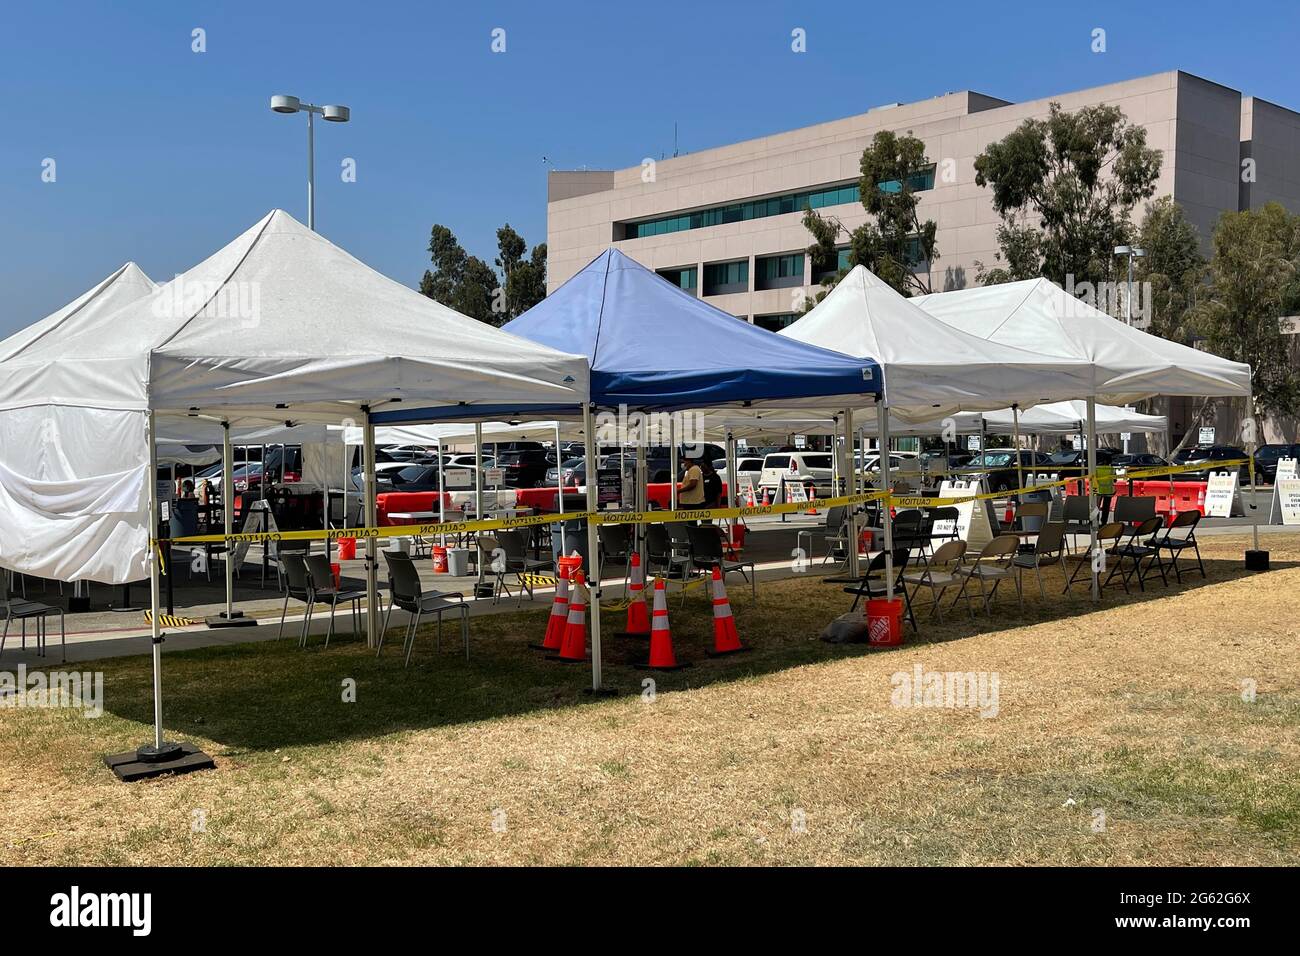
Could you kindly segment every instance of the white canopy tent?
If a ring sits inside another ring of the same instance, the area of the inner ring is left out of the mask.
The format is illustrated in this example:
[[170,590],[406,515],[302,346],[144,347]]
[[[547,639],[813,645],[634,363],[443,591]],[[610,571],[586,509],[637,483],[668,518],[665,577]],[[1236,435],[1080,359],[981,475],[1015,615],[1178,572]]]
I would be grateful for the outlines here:
[[948,326],[997,344],[1028,349],[1058,358],[1071,358],[1088,363],[1093,377],[1089,391],[1075,393],[1074,398],[1089,396],[1101,402],[1120,405],[1157,395],[1176,396],[1249,396],[1251,385],[1251,367],[1138,330],[1079,299],[1047,279],[1041,278],[915,297],[913,303]]
[[[304,421],[367,425],[366,472],[373,490],[374,450],[371,411],[400,401],[455,408],[457,418],[476,418],[500,404],[573,406],[590,399],[587,360],[527,341],[455,312],[369,268],[280,210],[274,210],[214,255],[155,291],[93,320],[52,327],[0,362],[0,493],[7,509],[0,519],[19,518],[30,537],[5,531],[4,566],[66,579],[74,576],[121,584],[150,573],[155,639],[158,635],[158,566],[149,559],[155,494],[157,415],[193,416],[221,421],[229,449],[228,425]],[[368,635],[378,636],[376,542],[367,540]],[[94,541],[77,536],[67,517],[67,502],[105,525]],[[162,748],[158,654],[155,642],[155,743]],[[230,529],[232,483],[228,467],[223,481],[227,534]],[[42,449],[16,458],[13,448],[35,444]],[[367,522],[375,519],[372,493],[367,500]]]
[[[1157,395],[1178,396],[1238,396],[1251,398],[1251,367],[1155,336],[1125,324],[1069,293],[1046,278],[920,296],[914,300],[921,309],[954,328],[1000,344],[1030,348],[1056,357],[1077,359],[1089,363],[1092,379],[1089,389],[1078,394],[1087,397],[1088,472],[1095,471],[1096,401],[1121,404]],[[1093,573],[1093,594],[1099,595],[1097,573]],[[1256,525],[1254,547],[1258,550],[1258,530]]]
[[[1089,382],[1087,365],[1073,357],[1052,357],[1037,351],[991,343],[933,319],[861,265],[855,266],[818,305],[779,334],[880,363],[884,380],[883,401],[877,403],[879,440],[888,447],[891,412],[901,419],[927,420],[965,410],[996,409],[1011,403],[1030,405],[1043,401],[1070,398],[1085,392]],[[853,409],[846,409],[843,416],[846,439],[842,475],[852,475]],[[886,508],[884,526],[887,593],[892,597],[892,531]],[[882,458],[882,485],[887,488],[890,483],[888,456]],[[850,572],[856,574],[857,550],[850,548]]]
[[[119,419],[96,408],[71,408],[56,395],[36,396],[0,408],[0,568],[63,580],[114,580],[125,543],[147,539],[144,483],[141,475],[131,472],[131,463],[143,456],[143,422]],[[62,309],[0,341],[0,392],[7,388],[9,362],[26,350],[37,351],[56,342],[77,341],[122,307],[150,296],[157,287],[133,262],[129,262]],[[144,564],[135,565],[135,579],[144,575]],[[131,460],[123,461],[123,445],[130,447]]]

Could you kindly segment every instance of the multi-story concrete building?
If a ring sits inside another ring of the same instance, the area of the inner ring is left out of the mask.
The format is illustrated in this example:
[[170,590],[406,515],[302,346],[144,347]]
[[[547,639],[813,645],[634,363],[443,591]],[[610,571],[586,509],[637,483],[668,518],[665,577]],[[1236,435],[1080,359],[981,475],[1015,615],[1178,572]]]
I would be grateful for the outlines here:
[[858,196],[860,156],[877,131],[887,129],[921,138],[934,168],[918,179],[921,217],[936,221],[939,257],[927,270],[935,291],[974,285],[978,262],[995,265],[997,219],[989,190],[975,184],[974,157],[1029,118],[1045,118],[1053,100],[1069,111],[1100,103],[1118,105],[1130,121],[1145,128],[1148,144],[1164,153],[1156,192],[1178,200],[1207,245],[1219,214],[1276,200],[1300,212],[1300,114],[1191,75],[1176,71],[1017,104],[974,92],[950,93],[917,103],[884,105],[855,116],[619,170],[550,173],[548,205],[549,288],[554,289],[607,247],[614,246],[721,309],[773,329],[788,323],[803,295],[819,283],[804,252],[811,240],[800,219],[807,205],[836,218],[850,231],[867,218]]

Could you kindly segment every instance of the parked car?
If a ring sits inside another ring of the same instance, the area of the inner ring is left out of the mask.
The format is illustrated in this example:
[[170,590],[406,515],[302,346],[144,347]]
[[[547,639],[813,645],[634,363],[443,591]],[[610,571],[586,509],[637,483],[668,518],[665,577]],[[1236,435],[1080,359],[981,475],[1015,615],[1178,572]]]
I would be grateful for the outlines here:
[[502,469],[505,486],[518,488],[531,488],[543,484],[549,467],[546,450],[538,443],[533,443],[536,447],[502,450],[502,445],[497,445],[496,466]]
[[[1064,467],[1054,462],[1054,457],[1029,449],[1019,449],[1020,469],[1017,469],[1015,448],[989,449],[972,459],[965,467],[986,472],[988,486],[991,492],[1004,492],[1017,488],[1022,473],[1026,476],[1046,471],[1062,472]],[[1070,472],[1064,471],[1059,477],[1068,477]]]
[[428,462],[434,459],[436,453],[427,447],[419,445],[401,445],[399,446],[387,446],[385,450],[391,461],[419,462]]
[[576,487],[580,484],[585,482],[585,459],[581,457],[573,457],[567,459],[559,466],[548,468],[545,474],[543,484],[549,487],[556,487],[560,482],[560,473],[563,469],[563,487]]
[[769,490],[775,495],[779,495],[783,480],[787,484],[794,482],[815,487],[818,497],[829,497],[832,493],[832,452],[780,452],[766,455],[763,461],[759,485],[765,495]]
[[[745,456],[737,455],[736,460],[737,483],[735,487],[739,488],[739,482],[748,479],[755,489],[759,488],[763,465],[763,459],[751,456]],[[727,461],[724,457],[713,461],[714,468],[725,483],[729,483],[729,475],[727,467]]]
[[[880,471],[881,458],[879,452],[867,452],[865,457],[859,452],[857,456],[857,465],[863,473],[874,474]],[[906,462],[913,461],[918,457],[913,453],[891,452],[889,458],[889,465],[892,472],[903,467]]]
[[[1220,445],[1198,446],[1191,448],[1184,448],[1175,455],[1172,463],[1176,465],[1194,465],[1205,464],[1209,466],[1203,470],[1184,472],[1174,476],[1176,480],[1201,481],[1207,480],[1211,471],[1220,469],[1213,468],[1213,463],[1238,459],[1245,459],[1249,457],[1244,450],[1234,446]],[[1248,477],[1249,472],[1247,466],[1241,465],[1238,472],[1244,477]]]
[[1132,453],[1130,454],[1121,454],[1113,457],[1110,463],[1116,469],[1118,474],[1122,470],[1164,467],[1169,463],[1163,458],[1157,455],[1149,453]]
[[1259,446],[1254,454],[1256,477],[1257,481],[1270,484],[1275,483],[1278,463],[1283,458],[1300,459],[1300,444],[1281,444],[1271,443]]

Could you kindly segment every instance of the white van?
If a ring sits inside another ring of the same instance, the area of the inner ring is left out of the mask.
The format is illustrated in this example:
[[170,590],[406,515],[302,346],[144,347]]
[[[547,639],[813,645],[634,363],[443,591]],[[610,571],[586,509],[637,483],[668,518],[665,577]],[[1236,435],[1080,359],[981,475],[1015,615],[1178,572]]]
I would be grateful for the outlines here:
[[795,451],[771,453],[764,458],[759,481],[759,491],[764,494],[770,491],[776,501],[780,493],[783,480],[787,484],[796,483],[815,487],[818,498],[829,497],[832,493],[832,452]]

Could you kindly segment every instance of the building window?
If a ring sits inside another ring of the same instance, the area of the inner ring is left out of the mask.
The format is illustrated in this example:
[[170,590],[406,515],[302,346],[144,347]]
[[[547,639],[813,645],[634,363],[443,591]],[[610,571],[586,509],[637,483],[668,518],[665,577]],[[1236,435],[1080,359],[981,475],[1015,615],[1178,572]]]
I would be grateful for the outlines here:
[[697,287],[698,271],[696,267],[684,267],[682,268],[657,270],[657,274],[674,285],[695,296]]
[[753,324],[772,332],[776,332],[790,325],[800,317],[794,313],[779,313],[781,314],[757,315],[753,316]]
[[743,292],[747,292],[749,283],[749,266],[748,259],[728,262],[712,263],[704,265],[703,292],[707,296]]
[[[913,191],[926,191],[934,188],[936,167],[932,165],[913,174],[909,177],[909,183]],[[877,184],[881,192],[896,193],[901,190],[901,183],[895,179]]]
[[805,263],[805,254],[801,252],[756,258],[755,263],[755,290],[788,288],[802,286]]
[[[818,209],[830,206],[859,203],[860,199],[858,183],[853,182],[817,187],[810,190],[741,202],[637,222],[616,223],[615,235],[623,239],[635,239],[798,212],[807,208]],[[934,189],[935,167],[931,166],[911,176],[910,180],[913,190],[920,191]],[[878,188],[888,192],[897,192],[900,187],[897,181],[881,182]]]

